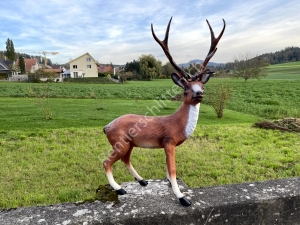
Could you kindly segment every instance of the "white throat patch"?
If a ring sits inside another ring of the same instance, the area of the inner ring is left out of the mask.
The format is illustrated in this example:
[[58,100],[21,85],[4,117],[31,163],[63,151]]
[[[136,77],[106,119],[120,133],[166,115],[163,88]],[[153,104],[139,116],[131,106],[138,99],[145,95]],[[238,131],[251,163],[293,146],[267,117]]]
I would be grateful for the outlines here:
[[193,133],[196,127],[199,114],[200,104],[199,102],[196,106],[190,105],[189,113],[188,118],[187,124],[185,130],[186,139],[187,138]]

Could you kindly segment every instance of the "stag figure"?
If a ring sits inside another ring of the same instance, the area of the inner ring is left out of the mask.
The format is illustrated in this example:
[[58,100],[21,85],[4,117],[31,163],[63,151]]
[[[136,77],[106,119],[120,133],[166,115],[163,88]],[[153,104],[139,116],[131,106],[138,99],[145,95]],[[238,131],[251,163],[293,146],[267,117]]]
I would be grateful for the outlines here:
[[131,165],[130,158],[133,147],[148,148],[163,148],[166,155],[166,174],[174,193],[184,207],[192,204],[180,191],[176,179],[175,150],[176,146],[182,144],[193,132],[196,126],[200,107],[200,103],[203,99],[204,85],[209,79],[212,73],[206,66],[215,53],[217,49],[216,47],[224,32],[226,24],[223,18],[223,28],[219,36],[216,39],[212,28],[206,19],[211,35],[211,45],[208,54],[201,67],[196,74],[192,75],[186,72],[175,63],[169,51],[168,44],[168,40],[170,25],[172,20],[172,16],[166,30],[164,41],[159,40],[155,34],[151,23],[151,30],[154,38],[162,48],[171,65],[175,68],[176,72],[171,74],[172,81],[184,90],[184,95],[183,102],[179,109],[171,115],[165,116],[146,116],[131,114],[124,115],[114,120],[104,127],[104,132],[113,149],[109,157],[103,163],[109,183],[116,192],[121,196],[127,193],[120,185],[115,182],[112,172],[112,166],[117,160],[121,159],[134,177],[143,187],[149,183],[141,177]]

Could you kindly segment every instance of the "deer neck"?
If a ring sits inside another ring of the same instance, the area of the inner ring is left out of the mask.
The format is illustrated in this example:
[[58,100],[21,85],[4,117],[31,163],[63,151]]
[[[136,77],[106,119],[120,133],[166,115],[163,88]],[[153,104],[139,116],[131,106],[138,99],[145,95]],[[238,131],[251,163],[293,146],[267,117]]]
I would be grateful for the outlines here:
[[179,123],[182,124],[183,128],[183,130],[185,133],[185,137],[188,138],[194,131],[196,127],[198,119],[200,107],[200,103],[196,104],[197,105],[192,105],[184,103],[181,106],[172,116],[176,117],[176,120],[181,122]]

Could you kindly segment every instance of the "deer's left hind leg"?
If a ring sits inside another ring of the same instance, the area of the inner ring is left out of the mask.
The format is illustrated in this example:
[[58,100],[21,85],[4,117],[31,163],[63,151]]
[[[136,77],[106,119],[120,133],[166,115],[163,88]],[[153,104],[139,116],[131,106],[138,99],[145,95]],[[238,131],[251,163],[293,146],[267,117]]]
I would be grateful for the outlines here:
[[122,195],[126,194],[126,191],[123,189],[121,187],[118,183],[115,182],[112,171],[112,165],[118,160],[126,154],[126,149],[121,149],[124,151],[120,151],[116,149],[114,149],[107,160],[105,160],[103,164],[106,172],[106,176],[109,182],[109,183],[112,187],[117,193],[117,194]]
[[130,161],[130,158],[133,147],[131,146],[129,150],[127,152],[121,159],[125,164],[128,169],[136,180],[138,181],[140,185],[145,186],[147,186],[148,182],[149,181],[144,180],[136,171],[132,165]]

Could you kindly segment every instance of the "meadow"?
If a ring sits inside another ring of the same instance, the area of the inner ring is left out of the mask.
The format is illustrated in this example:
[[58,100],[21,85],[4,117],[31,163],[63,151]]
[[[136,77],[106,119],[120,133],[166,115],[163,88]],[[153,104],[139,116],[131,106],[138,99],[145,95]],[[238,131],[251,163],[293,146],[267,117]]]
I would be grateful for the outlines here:
[[[96,84],[58,83],[42,84],[0,82],[0,188],[0,208],[8,208],[35,205],[53,204],[61,202],[73,202],[93,197],[98,186],[107,183],[102,164],[109,154],[111,148],[102,131],[102,127],[118,116],[128,113],[144,114],[149,112],[149,108],[158,107],[154,110],[156,115],[169,115],[180,106],[181,102],[164,100],[166,105],[159,107],[156,100],[161,99],[173,86],[172,80],[155,80],[150,82],[132,81],[122,84]],[[260,80],[250,80],[246,83],[242,80],[212,78],[205,87],[205,94],[209,95],[212,89],[225,83],[233,89],[223,119],[217,119],[211,106],[205,100],[201,106],[197,128],[191,138],[176,149],[178,177],[191,187],[198,187],[292,177],[300,175],[300,135],[296,133],[286,133],[274,130],[265,130],[252,127],[253,123],[266,119],[274,119],[288,117],[300,117],[299,103],[300,97],[300,78],[299,63],[272,65],[267,78]],[[165,178],[165,160],[164,151],[160,149],[155,150],[135,148],[133,152],[132,162],[138,172],[146,179]],[[134,180],[121,161],[114,164],[114,173],[117,183]],[[38,100],[48,104],[53,119],[46,120]],[[50,98],[44,98],[45,92]]]

